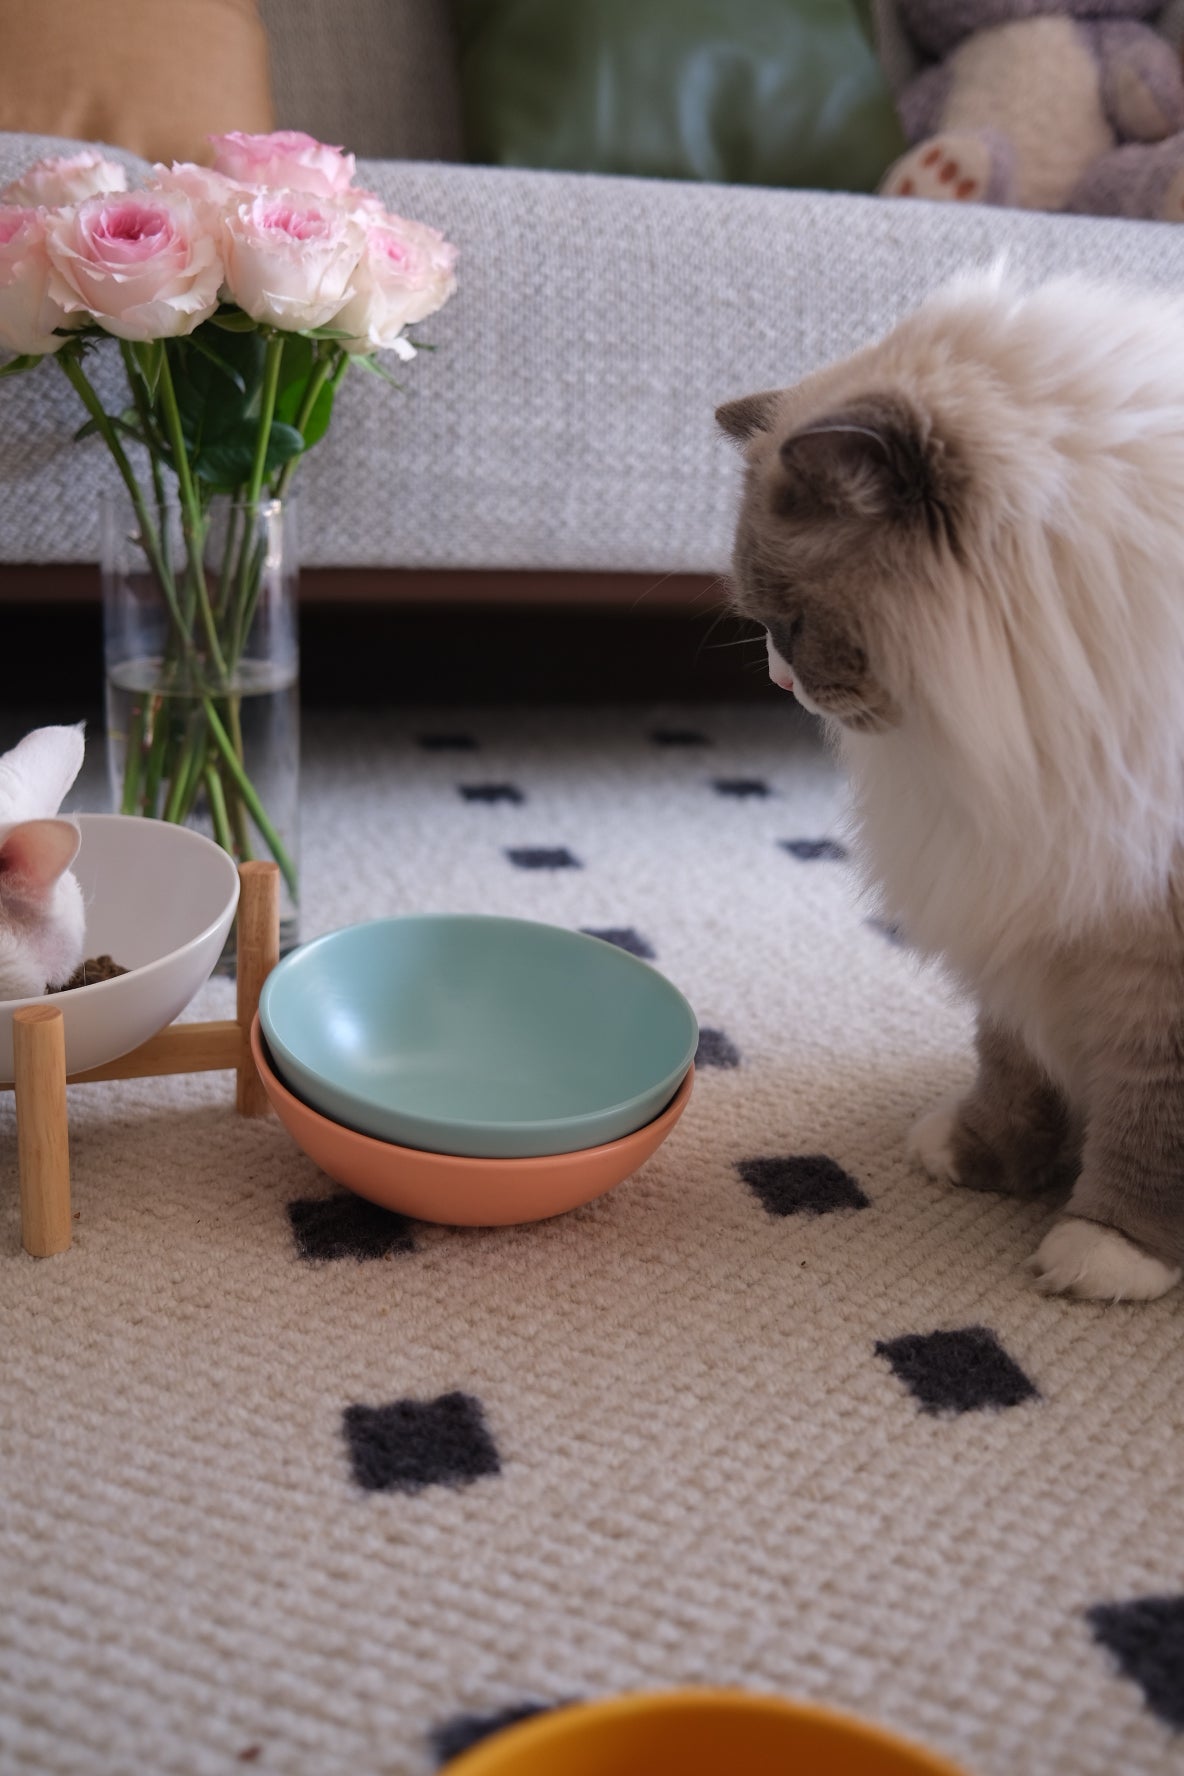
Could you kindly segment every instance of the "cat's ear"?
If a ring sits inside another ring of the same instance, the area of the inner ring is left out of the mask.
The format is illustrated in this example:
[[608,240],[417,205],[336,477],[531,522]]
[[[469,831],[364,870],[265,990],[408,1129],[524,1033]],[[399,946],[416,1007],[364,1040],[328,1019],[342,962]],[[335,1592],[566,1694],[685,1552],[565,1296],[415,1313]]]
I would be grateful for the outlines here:
[[951,490],[948,458],[928,418],[904,396],[887,394],[865,397],[816,420],[790,435],[780,447],[789,508],[820,506],[866,519],[921,516],[930,521],[943,513]]
[[38,902],[75,860],[81,842],[79,829],[72,821],[61,818],[42,818],[20,822],[5,830],[0,829],[0,902],[9,898],[26,902]]
[[724,404],[716,409],[715,418],[724,433],[739,443],[746,443],[759,432],[768,431],[772,427],[780,391],[768,391],[747,396]]
[[83,723],[71,726],[51,726],[33,730],[11,750],[0,756],[0,820],[55,813],[75,779],[83,762],[85,744]]

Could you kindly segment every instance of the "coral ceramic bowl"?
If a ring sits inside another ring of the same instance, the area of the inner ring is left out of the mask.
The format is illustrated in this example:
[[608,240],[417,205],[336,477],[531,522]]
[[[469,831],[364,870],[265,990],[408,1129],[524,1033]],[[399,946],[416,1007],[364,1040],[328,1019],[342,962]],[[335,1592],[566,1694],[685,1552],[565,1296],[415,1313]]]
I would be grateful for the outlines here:
[[909,1776],[961,1776],[950,1762],[869,1722],[809,1703],[728,1690],[688,1690],[630,1696],[559,1709],[492,1735],[448,1766],[450,1776],[617,1776],[657,1776],[657,1772],[677,1772],[679,1776]]
[[607,1192],[635,1172],[671,1132],[690,1099],[694,1069],[689,1069],[670,1101],[650,1124],[610,1143],[562,1155],[521,1159],[493,1159],[435,1153],[377,1140],[330,1120],[290,1092],[274,1071],[257,1013],[251,1031],[252,1052],[268,1098],[291,1137],[322,1170],[345,1187],[382,1206],[419,1220],[459,1226],[497,1226],[540,1220],[566,1212]]
[[330,933],[293,952],[269,975],[260,998],[260,1018],[275,1070],[295,1094],[333,1121],[380,1140],[424,1151],[484,1158],[551,1157],[611,1143],[651,1122],[666,1107],[694,1059],[698,1037],[695,1015],[681,993],[657,970],[608,942],[546,923],[481,915],[423,915],[380,919]]
[[86,909],[85,956],[108,955],[130,971],[116,978],[49,995],[0,1001],[0,1085],[13,1081],[12,1013],[21,1006],[43,1003],[59,1006],[63,1014],[67,1073],[98,1067],[133,1050],[174,1020],[209,977],[221,953],[239,900],[239,876],[233,860],[218,846],[200,834],[169,822],[133,816],[86,814],[76,816],[82,842],[73,869],[81,885]]

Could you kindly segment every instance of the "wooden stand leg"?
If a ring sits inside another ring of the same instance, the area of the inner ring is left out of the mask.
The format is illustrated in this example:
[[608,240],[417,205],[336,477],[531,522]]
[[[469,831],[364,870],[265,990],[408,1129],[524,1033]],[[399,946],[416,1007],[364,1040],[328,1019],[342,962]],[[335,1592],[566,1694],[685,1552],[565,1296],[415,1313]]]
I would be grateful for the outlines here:
[[22,1243],[32,1257],[47,1257],[68,1249],[72,1241],[64,1024],[61,1008],[34,1004],[15,1011],[12,1015]]
[[240,864],[241,893],[237,914],[237,1019],[241,1034],[241,1055],[237,1069],[236,1104],[239,1114],[257,1116],[268,1113],[270,1107],[249,1048],[249,1035],[264,980],[279,961],[279,905],[280,873],[277,864],[259,861]]
[[[270,1108],[250,1052],[249,1036],[264,981],[279,959],[279,870],[276,864],[260,861],[239,865],[241,889],[238,911],[236,1019],[171,1026],[117,1061],[71,1076],[71,1083],[234,1067],[236,1072],[236,1106],[241,1115],[265,1115]],[[64,1021],[61,1007],[35,1003],[12,1013],[22,1244],[34,1257],[47,1257],[68,1249],[72,1242]]]

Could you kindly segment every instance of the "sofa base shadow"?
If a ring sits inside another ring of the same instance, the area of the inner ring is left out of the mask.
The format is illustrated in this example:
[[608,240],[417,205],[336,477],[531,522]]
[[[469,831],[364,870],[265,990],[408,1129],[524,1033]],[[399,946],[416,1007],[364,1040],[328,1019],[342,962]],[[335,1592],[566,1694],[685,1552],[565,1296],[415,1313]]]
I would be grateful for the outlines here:
[[[705,576],[477,573],[310,569],[301,573],[301,700],[310,707],[595,703],[736,702],[780,697],[768,681],[763,640],[755,628],[726,614],[719,578]],[[0,569],[0,628],[7,657],[29,662],[9,696],[26,710],[53,711],[101,705],[101,617],[97,569],[81,565]]]

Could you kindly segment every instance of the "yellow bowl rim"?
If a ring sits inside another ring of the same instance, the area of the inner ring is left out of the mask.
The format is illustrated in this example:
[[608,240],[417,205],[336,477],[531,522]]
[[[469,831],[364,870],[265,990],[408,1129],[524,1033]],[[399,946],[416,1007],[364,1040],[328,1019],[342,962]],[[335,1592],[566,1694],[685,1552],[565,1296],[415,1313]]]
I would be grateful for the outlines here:
[[729,1687],[687,1687],[665,1691],[639,1691],[591,1701],[557,1705],[541,1714],[496,1732],[448,1764],[449,1776],[510,1776],[514,1766],[507,1761],[507,1754],[516,1755],[561,1748],[563,1743],[587,1726],[606,1719],[626,1719],[730,1709],[749,1714],[762,1714],[832,1725],[870,1749],[878,1747],[914,1759],[918,1776],[969,1776],[963,1769],[936,1752],[875,1722],[812,1700]]

